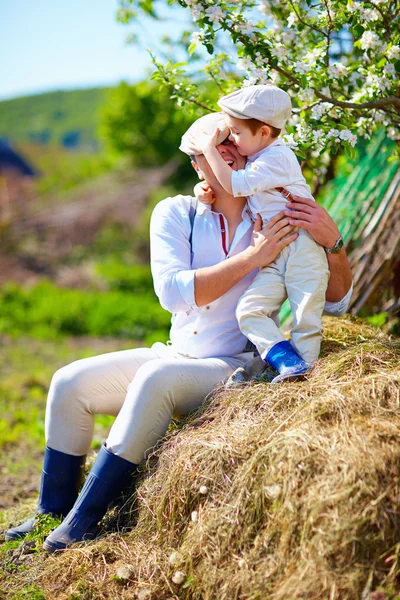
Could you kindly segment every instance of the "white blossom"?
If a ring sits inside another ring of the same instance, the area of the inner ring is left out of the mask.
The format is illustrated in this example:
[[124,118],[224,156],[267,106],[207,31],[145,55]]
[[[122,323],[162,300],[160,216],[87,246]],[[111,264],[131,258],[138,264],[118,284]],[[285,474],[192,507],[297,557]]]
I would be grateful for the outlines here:
[[373,22],[379,20],[380,16],[379,12],[377,10],[369,8],[361,8],[359,12],[360,16],[360,20],[365,23]]
[[204,36],[203,32],[199,31],[194,31],[191,36],[191,43],[197,44],[203,41],[204,40]]
[[399,59],[400,57],[400,46],[394,45],[387,49],[387,50],[386,54],[389,59]]
[[329,138],[335,138],[335,142],[336,140],[337,142],[340,135],[340,131],[334,128],[332,129],[328,132],[326,137]]
[[321,118],[327,111],[331,106],[331,104],[327,103],[321,103],[314,106],[313,107],[311,111],[311,118],[316,120],[320,120]]
[[387,132],[388,137],[393,140],[395,140],[395,141],[400,139],[400,131],[397,129],[393,127],[390,127]]
[[348,73],[348,69],[346,66],[339,62],[334,62],[329,66],[328,71],[330,77],[335,79],[345,77]]
[[254,32],[256,28],[254,23],[252,21],[248,21],[246,22],[242,22],[236,23],[235,28],[236,32],[242,33],[251,37]]
[[354,147],[357,141],[357,136],[352,133],[349,129],[345,129],[340,132],[339,137],[341,139],[345,141],[347,141]]
[[207,8],[205,12],[207,16],[210,20],[211,22],[218,23],[222,21],[224,19],[225,15],[220,6],[213,6],[208,8]]
[[271,48],[271,54],[279,60],[282,60],[287,54],[287,50],[284,45],[280,44],[277,44]]
[[270,81],[275,85],[279,84],[281,80],[281,76],[276,71],[272,71],[270,74]]
[[306,89],[300,91],[297,96],[303,102],[311,102],[314,100],[315,94],[314,90],[311,88],[304,88]]
[[271,14],[270,6],[268,2],[266,0],[262,0],[258,8],[262,14],[266,15],[267,16]]
[[374,49],[375,49],[381,46],[381,41],[379,37],[375,32],[369,31],[365,31],[361,37],[360,40],[361,47],[363,50]]
[[297,61],[294,65],[294,71],[302,75],[308,72],[310,68],[309,65],[308,65],[302,61]]
[[396,70],[394,65],[391,63],[387,63],[384,67],[383,71],[385,74],[386,75],[394,75],[396,74]]
[[289,16],[287,20],[287,26],[290,28],[294,25],[297,19],[296,15],[293,11]]
[[252,67],[252,63],[251,59],[247,57],[242,57],[236,64],[237,68],[241,70],[247,71],[248,70]]
[[296,36],[296,34],[295,30],[292,30],[290,29],[286,31],[283,31],[281,35],[282,41],[282,42],[287,44],[295,40]]
[[314,130],[312,134],[313,136],[314,141],[316,142],[321,139],[324,135],[324,134],[323,130]]
[[287,135],[283,136],[283,139],[288,147],[292,149],[296,149],[298,148],[298,144],[296,140],[294,138],[293,134],[285,134]]

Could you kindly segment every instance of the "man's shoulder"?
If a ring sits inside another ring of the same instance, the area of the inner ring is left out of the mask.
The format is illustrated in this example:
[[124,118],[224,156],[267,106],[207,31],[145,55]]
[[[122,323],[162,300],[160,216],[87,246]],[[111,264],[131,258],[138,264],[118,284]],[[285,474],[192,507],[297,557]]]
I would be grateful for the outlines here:
[[168,197],[160,201],[155,207],[153,211],[153,215],[172,215],[178,216],[181,214],[187,214],[189,210],[191,204],[193,200],[192,196],[188,195],[182,195],[180,194],[173,197]]

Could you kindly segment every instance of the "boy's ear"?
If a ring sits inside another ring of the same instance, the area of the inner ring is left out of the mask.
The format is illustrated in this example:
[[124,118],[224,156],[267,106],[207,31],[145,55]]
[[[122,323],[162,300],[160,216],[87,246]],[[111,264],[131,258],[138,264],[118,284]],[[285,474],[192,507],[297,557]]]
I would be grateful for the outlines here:
[[191,164],[193,168],[194,168],[197,173],[200,180],[204,179],[204,176],[201,171],[197,163],[193,161],[191,161]]
[[261,130],[262,136],[269,137],[270,137],[271,133],[271,130],[269,126],[265,124],[260,128]]

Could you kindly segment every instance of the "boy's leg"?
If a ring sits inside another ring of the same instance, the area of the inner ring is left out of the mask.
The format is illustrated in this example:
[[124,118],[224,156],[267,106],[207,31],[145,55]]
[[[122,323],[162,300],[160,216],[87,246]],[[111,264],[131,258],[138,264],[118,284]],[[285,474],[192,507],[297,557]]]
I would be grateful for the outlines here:
[[76,361],[58,370],[53,377],[49,391],[46,412],[46,419],[45,426],[47,446],[58,451],[75,456],[85,455],[89,449],[93,436],[94,414],[106,414],[116,416],[120,410],[126,396],[127,391],[138,370],[144,363],[158,358],[158,354],[151,349],[143,348],[110,353]]
[[312,366],[318,358],[319,354],[322,335],[322,315],[325,304],[326,290],[329,278],[329,269],[324,249],[313,241],[309,233],[302,231],[296,241],[291,244],[286,269],[286,288],[292,311],[294,323],[291,333],[291,343],[305,361]]
[[284,278],[285,262],[288,248],[284,248],[273,264],[261,270],[239,301],[236,313],[241,331],[257,348],[260,355],[264,359],[273,345],[286,340],[276,323],[276,316],[286,298],[286,291]]
[[235,369],[245,363],[247,357],[241,358],[230,357],[199,359],[177,358],[154,360],[142,366],[138,371],[134,380],[130,386],[124,403],[112,427],[106,442],[107,448],[113,453],[135,464],[140,463],[145,455],[165,433],[173,415],[185,415],[200,406],[206,397],[219,383],[228,378]]

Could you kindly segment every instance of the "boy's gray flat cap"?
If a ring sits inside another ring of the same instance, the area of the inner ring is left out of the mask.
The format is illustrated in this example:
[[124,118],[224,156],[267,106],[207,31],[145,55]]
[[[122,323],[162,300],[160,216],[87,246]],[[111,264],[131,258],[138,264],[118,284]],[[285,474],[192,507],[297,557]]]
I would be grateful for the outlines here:
[[254,118],[279,129],[283,129],[286,122],[291,116],[291,103],[290,96],[283,90],[271,84],[265,85],[256,85],[245,87],[221,98],[218,103],[225,113],[235,118],[242,119],[249,119]]
[[[199,155],[203,153],[195,148],[193,150],[193,138],[195,139],[198,134],[204,132],[209,135],[213,134],[218,127],[221,131],[218,137],[217,143],[220,144],[229,136],[229,131],[223,114],[219,112],[220,113],[211,113],[199,118],[193,123],[182,137],[181,144],[179,148],[181,151],[189,155]],[[190,136],[192,136],[192,140],[189,140]]]

